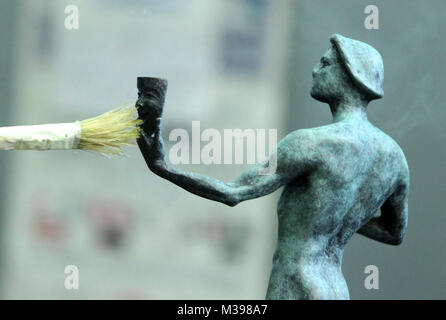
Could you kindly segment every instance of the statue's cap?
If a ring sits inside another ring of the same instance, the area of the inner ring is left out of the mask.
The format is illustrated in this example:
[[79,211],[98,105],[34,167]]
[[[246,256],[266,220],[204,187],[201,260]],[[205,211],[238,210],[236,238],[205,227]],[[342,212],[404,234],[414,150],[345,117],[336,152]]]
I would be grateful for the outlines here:
[[369,45],[363,42],[345,37],[339,34],[335,34],[331,36],[330,40],[339,54],[343,63],[355,84],[361,89],[372,99],[378,99],[384,96],[383,86],[384,78],[384,70],[382,57],[376,49]]
[[138,77],[137,80],[137,87],[140,92],[142,92],[154,95],[157,98],[162,101],[164,101],[165,95],[167,88],[168,82],[166,79],[150,77]]

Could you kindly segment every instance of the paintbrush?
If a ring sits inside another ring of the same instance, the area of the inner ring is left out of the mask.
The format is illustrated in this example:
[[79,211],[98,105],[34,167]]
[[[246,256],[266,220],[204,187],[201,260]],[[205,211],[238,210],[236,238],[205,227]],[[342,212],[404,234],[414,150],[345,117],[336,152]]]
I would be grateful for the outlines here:
[[134,145],[136,140],[140,135],[141,128],[138,126],[143,122],[137,118],[135,106],[125,106],[114,109],[96,117],[70,123],[64,123],[37,125],[20,126],[0,127],[0,150],[53,150],[72,149],[89,150],[94,151],[106,156],[115,155],[125,155],[121,147]]

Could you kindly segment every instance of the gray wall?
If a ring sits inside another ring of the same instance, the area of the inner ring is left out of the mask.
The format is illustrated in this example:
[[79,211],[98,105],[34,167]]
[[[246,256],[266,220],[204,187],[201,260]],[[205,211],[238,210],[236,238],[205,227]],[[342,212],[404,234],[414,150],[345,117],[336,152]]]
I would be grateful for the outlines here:
[[[368,112],[370,121],[394,138],[405,152],[411,170],[411,187],[409,209],[409,225],[405,240],[400,247],[389,246],[355,235],[346,249],[344,256],[343,270],[349,286],[352,299],[446,299],[446,251],[444,247],[446,238],[446,216],[444,210],[446,143],[446,110],[445,106],[446,96],[443,79],[446,73],[445,57],[446,53],[444,32],[446,25],[445,16],[446,2],[440,1],[330,1],[313,0],[309,1],[295,1],[295,17],[292,36],[293,51],[290,55],[289,96],[290,130],[321,125],[331,122],[329,107],[312,99],[309,94],[312,80],[311,71],[321,56],[330,47],[329,38],[331,34],[338,33],[371,44],[383,55],[385,71],[384,98],[369,104]],[[380,273],[380,290],[365,290],[364,285],[364,267],[370,264],[378,266]],[[364,9],[369,3],[379,7],[379,30],[367,30],[364,26]]]

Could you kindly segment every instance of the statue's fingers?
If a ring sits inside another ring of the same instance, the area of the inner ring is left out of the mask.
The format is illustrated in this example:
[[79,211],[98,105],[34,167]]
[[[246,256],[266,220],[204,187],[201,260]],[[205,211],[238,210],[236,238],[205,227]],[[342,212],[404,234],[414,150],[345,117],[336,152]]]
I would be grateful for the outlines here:
[[141,135],[146,142],[146,143],[150,145],[152,144],[152,140],[154,140],[150,137],[149,136],[145,131],[141,131]]

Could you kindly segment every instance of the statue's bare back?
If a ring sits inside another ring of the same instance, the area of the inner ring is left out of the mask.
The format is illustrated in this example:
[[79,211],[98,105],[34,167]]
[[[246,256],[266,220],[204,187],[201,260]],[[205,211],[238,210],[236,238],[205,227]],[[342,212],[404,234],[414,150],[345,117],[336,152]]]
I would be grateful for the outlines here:
[[396,189],[407,183],[408,171],[406,160],[399,146],[389,137],[365,119],[355,118],[350,120],[338,122],[327,126],[303,130],[289,134],[286,143],[300,145],[304,136],[311,141],[312,149],[318,153],[319,163],[315,168],[286,184],[279,201],[277,210],[279,224],[277,248],[273,260],[273,266],[267,298],[274,299],[349,299],[349,294],[341,269],[343,250],[349,239],[365,224],[371,219]]

